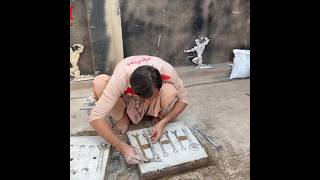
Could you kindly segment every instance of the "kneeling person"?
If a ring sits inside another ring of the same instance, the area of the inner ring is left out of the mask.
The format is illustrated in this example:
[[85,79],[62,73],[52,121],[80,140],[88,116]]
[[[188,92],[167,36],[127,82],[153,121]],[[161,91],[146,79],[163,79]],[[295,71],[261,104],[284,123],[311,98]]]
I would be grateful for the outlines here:
[[[95,78],[93,82],[93,91],[97,101],[96,105],[92,111],[90,117],[90,124],[97,132],[101,136],[113,145],[118,150],[122,153],[129,164],[136,164],[143,160],[143,159],[133,147],[117,138],[114,133],[126,133],[130,122],[136,124],[140,122],[145,115],[153,116],[159,121],[152,127],[151,140],[155,143],[161,138],[164,128],[169,122],[174,120],[184,110],[188,103],[187,98],[187,92],[182,81],[177,74],[174,68],[167,62],[157,57],[147,56],[131,56],[119,62],[111,76],[105,75],[100,75]],[[116,122],[116,126],[112,129],[105,120],[106,115],[111,115]]]

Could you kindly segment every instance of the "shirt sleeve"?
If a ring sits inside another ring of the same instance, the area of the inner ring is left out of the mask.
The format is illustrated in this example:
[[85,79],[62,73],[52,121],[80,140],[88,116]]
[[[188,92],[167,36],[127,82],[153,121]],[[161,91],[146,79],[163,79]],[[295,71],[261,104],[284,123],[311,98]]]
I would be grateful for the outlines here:
[[178,100],[183,102],[187,104],[189,104],[188,99],[188,93],[185,87],[183,82],[178,75],[175,69],[173,68],[172,67],[171,76],[171,80],[174,86],[177,90],[177,92]]
[[118,64],[115,68],[115,69],[107,85],[103,92],[103,93],[97,102],[96,105],[92,110],[89,119],[90,122],[96,120],[96,119],[105,118],[110,112],[118,100],[121,95],[127,84],[125,80],[126,75],[124,70],[123,72],[123,67]]

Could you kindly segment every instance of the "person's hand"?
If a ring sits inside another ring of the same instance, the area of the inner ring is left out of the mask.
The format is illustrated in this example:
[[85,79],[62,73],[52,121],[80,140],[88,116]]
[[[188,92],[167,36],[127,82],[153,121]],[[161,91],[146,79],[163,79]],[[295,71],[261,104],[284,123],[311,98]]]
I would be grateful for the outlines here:
[[143,157],[138,149],[134,147],[127,144],[122,148],[122,153],[124,157],[128,164],[138,164],[142,162],[146,162],[147,160],[147,159]]
[[154,125],[152,129],[151,138],[152,143],[156,143],[161,137],[163,133],[164,125],[160,120],[159,122]]

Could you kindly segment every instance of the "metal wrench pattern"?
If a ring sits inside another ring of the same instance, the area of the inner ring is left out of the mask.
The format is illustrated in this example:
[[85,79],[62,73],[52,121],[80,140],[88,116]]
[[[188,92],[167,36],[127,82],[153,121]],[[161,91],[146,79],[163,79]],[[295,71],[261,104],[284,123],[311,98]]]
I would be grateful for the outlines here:
[[173,149],[173,152],[175,153],[179,152],[178,151],[174,145],[170,137],[169,136],[167,129],[166,131],[165,129],[164,133],[166,137],[170,143]]
[[146,139],[149,145],[150,145],[150,149],[153,155],[153,159],[158,160],[160,159],[159,155],[155,152],[153,143],[151,142],[150,135],[150,131],[146,129],[143,130],[143,135]]
[[169,155],[164,148],[163,145],[159,139],[158,142],[160,146],[163,153],[163,156],[166,157]]
[[143,157],[147,159],[147,157],[142,147],[142,145],[139,139],[139,135],[137,132],[136,134],[132,134],[132,135],[136,140],[138,144],[140,150],[143,156]]
[[179,136],[177,134],[177,130],[172,130],[174,131],[171,131],[175,136],[179,143],[181,147],[181,150],[184,151],[186,150],[186,147],[184,146],[179,138]]
[[199,149],[199,144],[192,141],[191,137],[190,137],[189,133],[188,133],[186,128],[182,128],[182,130],[186,136],[188,140],[189,144],[189,148],[190,150],[194,150]]

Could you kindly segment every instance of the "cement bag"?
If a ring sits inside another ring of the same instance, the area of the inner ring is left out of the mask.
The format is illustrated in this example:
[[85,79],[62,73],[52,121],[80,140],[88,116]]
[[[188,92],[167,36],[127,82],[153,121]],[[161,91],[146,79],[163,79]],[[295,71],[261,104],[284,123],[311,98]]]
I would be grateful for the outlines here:
[[240,78],[245,78],[250,77],[250,50],[233,49],[234,56],[232,70],[229,78],[231,79]]

